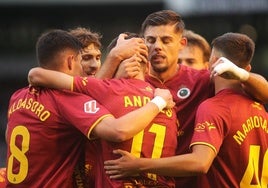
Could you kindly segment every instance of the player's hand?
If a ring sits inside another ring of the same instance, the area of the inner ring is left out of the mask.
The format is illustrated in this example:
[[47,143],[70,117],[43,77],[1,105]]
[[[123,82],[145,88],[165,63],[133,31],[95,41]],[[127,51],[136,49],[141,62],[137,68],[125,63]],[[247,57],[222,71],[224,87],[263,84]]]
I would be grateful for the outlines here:
[[146,45],[145,44],[144,39],[136,37],[128,39],[126,39],[124,38],[128,35],[123,33],[119,35],[116,46],[111,50],[118,56],[119,56],[121,60],[123,60],[129,58],[135,54],[140,55],[144,58],[143,60],[144,62],[148,61],[148,49]]
[[109,160],[104,162],[104,168],[106,172],[106,174],[108,174],[111,179],[119,179],[124,177],[135,176],[139,173],[137,167],[135,167],[135,161],[137,158],[132,155],[132,154],[128,152],[123,150],[118,149],[113,151],[114,154],[118,154],[122,156],[121,157],[117,159],[113,160]]
[[174,103],[172,95],[168,89],[164,89],[156,88],[154,92],[154,96],[159,96],[163,98],[166,102],[167,103],[165,108],[173,108],[175,105],[175,101]]
[[139,74],[139,73],[141,70],[140,62],[142,61],[142,58],[135,54],[131,57],[127,59],[126,59],[120,63],[119,67],[114,77],[117,78],[132,78]]
[[211,70],[211,77],[216,76],[220,76],[226,79],[234,79],[242,81],[246,81],[249,77],[249,72],[239,67],[225,57],[221,57],[212,65]]

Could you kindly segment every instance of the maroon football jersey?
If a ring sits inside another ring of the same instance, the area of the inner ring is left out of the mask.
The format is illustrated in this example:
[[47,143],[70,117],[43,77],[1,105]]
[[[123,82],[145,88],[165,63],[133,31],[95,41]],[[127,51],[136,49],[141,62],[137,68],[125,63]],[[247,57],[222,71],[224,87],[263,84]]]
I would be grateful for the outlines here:
[[[189,153],[189,147],[193,133],[194,127],[195,116],[197,108],[201,102],[210,97],[214,95],[214,86],[212,82],[210,82],[210,72],[207,70],[199,70],[193,69],[187,66],[180,64],[178,71],[172,78],[163,82],[156,78],[151,75],[147,75],[146,80],[150,83],[155,87],[166,89],[169,89],[171,93],[176,104],[176,112],[179,123],[178,138],[178,145],[176,154],[182,154]],[[196,188],[196,177],[192,176],[193,177],[176,177],[176,187]]]
[[[174,156],[177,145],[177,123],[175,111],[169,109],[161,111],[151,123],[143,130],[132,138],[124,142],[117,143],[101,140],[100,147],[98,147],[99,157],[97,161],[98,167],[96,173],[96,185],[101,188],[106,187],[113,187],[136,186],[139,184],[145,186],[154,185],[155,187],[160,186],[174,186],[174,180],[170,177],[159,176],[155,174],[146,173],[141,176],[138,176],[134,178],[127,178],[123,180],[111,180],[105,173],[103,166],[103,162],[107,160],[117,159],[118,157],[111,152],[115,149],[121,149],[129,151],[137,157],[156,158]],[[121,79],[99,80],[91,77],[86,78],[76,77],[74,80],[74,90],[87,94],[93,97],[109,110],[115,117],[119,117],[125,114],[143,106],[153,98],[154,88],[148,83],[144,81],[136,79]],[[131,126],[131,122],[129,122],[129,126]]]
[[72,187],[73,182],[72,175],[76,164],[84,151],[84,146],[86,138],[90,132],[90,128],[105,117],[111,115],[108,111],[89,96],[69,91],[63,91],[41,88],[26,87],[15,92],[12,96],[10,100],[8,112],[7,139],[8,146],[7,157],[7,170],[6,174],[7,180],[7,186],[23,188],[36,187]]
[[207,188],[238,187],[244,188],[249,187],[268,187],[268,170],[267,166],[268,152],[268,132],[267,125],[268,115],[263,105],[252,100],[248,97],[241,93],[230,89],[225,89],[216,94],[216,96],[207,100],[200,105],[197,112],[195,129],[191,145],[200,144],[204,144],[211,147],[217,155],[214,160],[207,174],[199,177],[198,187]]

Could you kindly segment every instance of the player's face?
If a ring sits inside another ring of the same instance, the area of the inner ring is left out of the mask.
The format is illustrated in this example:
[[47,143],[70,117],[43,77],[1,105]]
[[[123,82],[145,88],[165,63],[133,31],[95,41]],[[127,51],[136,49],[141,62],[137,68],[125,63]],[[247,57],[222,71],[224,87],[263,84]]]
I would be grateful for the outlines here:
[[178,60],[178,53],[183,47],[186,43],[186,41],[184,37],[183,39],[181,33],[179,33],[175,32],[175,26],[173,25],[162,25],[160,26],[148,26],[144,33],[145,41],[145,42],[148,47],[149,51],[149,57],[148,57],[151,64],[152,71],[157,72],[159,73],[168,71],[172,69],[176,68]]
[[179,53],[178,63],[180,63],[187,66],[191,67],[198,70],[204,69],[208,69],[208,62],[204,62],[203,51],[197,46],[185,46]]
[[92,43],[82,50],[81,54],[82,58],[81,64],[84,72],[87,76],[95,76],[96,72],[100,69],[101,63],[101,52],[99,48],[97,47]]

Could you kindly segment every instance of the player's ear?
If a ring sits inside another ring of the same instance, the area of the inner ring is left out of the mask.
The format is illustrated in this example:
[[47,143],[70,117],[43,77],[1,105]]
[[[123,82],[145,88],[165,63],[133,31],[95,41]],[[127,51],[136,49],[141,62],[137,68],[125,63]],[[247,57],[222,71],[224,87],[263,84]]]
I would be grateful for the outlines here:
[[73,69],[74,57],[73,55],[69,55],[67,58],[67,65],[69,70],[72,70]]
[[250,72],[252,67],[251,66],[250,64],[246,66],[245,69],[246,70],[249,72]]
[[182,37],[180,40],[180,43],[183,49],[187,44],[187,38],[186,37]]

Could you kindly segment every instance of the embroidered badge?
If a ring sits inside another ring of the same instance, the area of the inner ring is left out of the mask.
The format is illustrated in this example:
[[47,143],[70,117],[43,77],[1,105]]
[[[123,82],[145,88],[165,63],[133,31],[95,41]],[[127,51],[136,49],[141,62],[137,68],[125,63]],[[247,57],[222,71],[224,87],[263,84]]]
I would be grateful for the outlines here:
[[190,88],[183,87],[179,89],[177,93],[177,96],[182,99],[183,99],[187,98],[190,94],[191,93],[189,89]]

